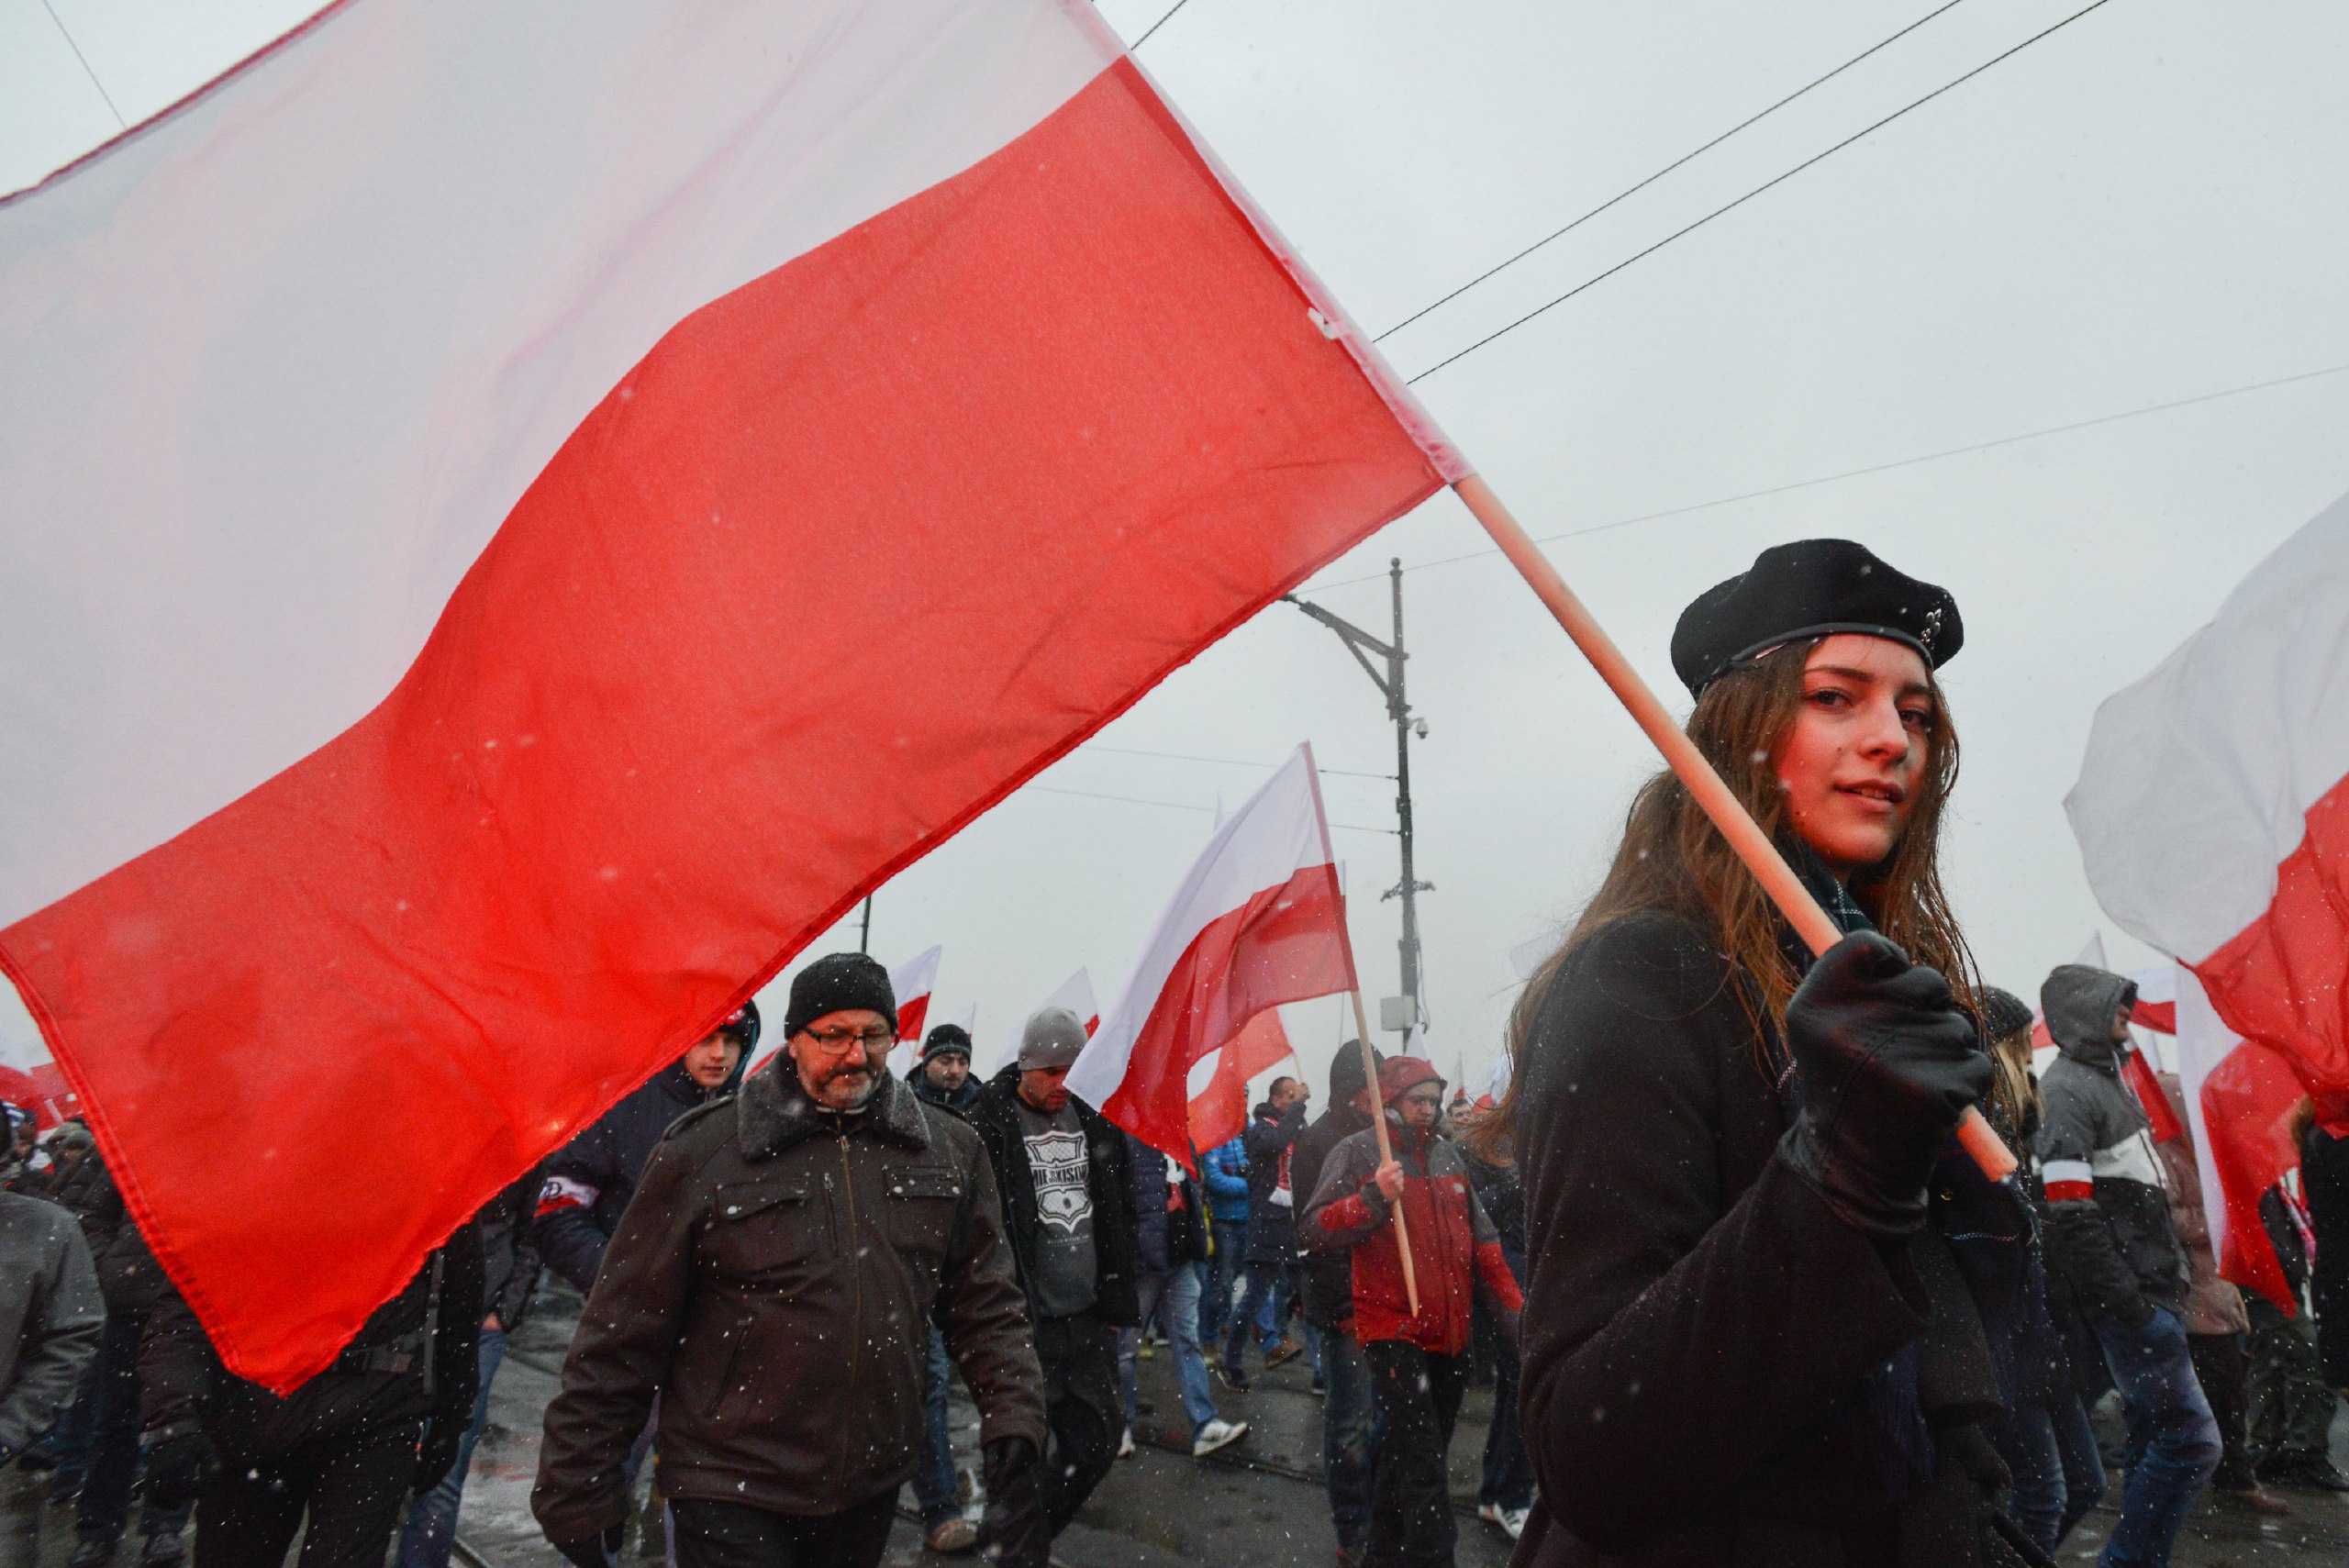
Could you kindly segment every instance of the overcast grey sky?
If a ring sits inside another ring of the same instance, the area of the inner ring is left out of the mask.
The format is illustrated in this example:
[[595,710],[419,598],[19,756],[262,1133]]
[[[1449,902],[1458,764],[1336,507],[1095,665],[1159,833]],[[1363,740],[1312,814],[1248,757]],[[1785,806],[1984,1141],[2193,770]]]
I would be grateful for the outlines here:
[[[1774,541],[1848,535],[1959,597],[1969,642],[1945,674],[1965,752],[1948,856],[1958,907],[1989,979],[2027,993],[2100,925],[2116,963],[2152,962],[2094,907],[2062,809],[2096,704],[2172,650],[2263,554],[2349,485],[2349,8],[2113,0],[2058,33],[1418,384],[1431,412],[1538,536],[1566,575],[1651,680],[1669,684],[1666,639],[1680,605]],[[1152,75],[1361,321],[1380,330],[1920,16],[1939,0],[1562,4],[1555,0],[1187,0],[1140,52]],[[1132,709],[1082,751],[880,893],[873,946],[889,962],[944,944],[935,1018],[977,1004],[983,1052],[1080,963],[1105,1002],[1223,801],[1236,805],[1300,739],[1330,768],[1390,772],[1393,740],[1376,694],[1329,632],[1276,605]],[[1431,730],[1413,757],[1433,1053],[1481,1078],[1514,992],[1509,949],[1571,914],[1606,862],[1631,786],[1656,764],[1637,733],[1457,503],[1443,495],[1321,573],[1308,594],[1375,630],[1385,627],[1386,559],[1405,560],[1413,701]],[[1965,0],[1878,55],[1386,342],[1408,376],[2072,13],[2086,0]],[[295,0],[0,0],[0,190],[19,186],[154,111],[301,18]],[[1395,989],[1393,837],[1343,828],[1356,945],[1373,996]],[[1391,828],[1390,785],[1331,775],[1325,791],[1335,823]],[[1291,1031],[1318,1084],[1340,1024],[1328,1002],[1288,1009]],[[1171,0],[1104,0],[1103,13],[1130,40],[1164,14]],[[2289,377],[2288,384],[2018,441],[2010,438]]]

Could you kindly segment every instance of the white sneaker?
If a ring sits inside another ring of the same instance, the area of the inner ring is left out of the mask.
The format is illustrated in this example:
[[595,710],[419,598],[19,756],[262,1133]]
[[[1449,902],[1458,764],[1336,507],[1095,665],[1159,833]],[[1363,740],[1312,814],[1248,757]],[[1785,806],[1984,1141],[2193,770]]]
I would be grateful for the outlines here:
[[1203,1457],[1244,1438],[1249,1429],[1247,1422],[1228,1422],[1219,1418],[1210,1420],[1200,1428],[1195,1437],[1192,1451],[1195,1458]]
[[1531,1509],[1510,1509],[1491,1504],[1480,1504],[1478,1513],[1480,1518],[1499,1528],[1512,1541],[1520,1540]]
[[1120,1459],[1128,1459],[1132,1457],[1137,1451],[1131,1429],[1130,1427],[1124,1429],[1116,1456]]

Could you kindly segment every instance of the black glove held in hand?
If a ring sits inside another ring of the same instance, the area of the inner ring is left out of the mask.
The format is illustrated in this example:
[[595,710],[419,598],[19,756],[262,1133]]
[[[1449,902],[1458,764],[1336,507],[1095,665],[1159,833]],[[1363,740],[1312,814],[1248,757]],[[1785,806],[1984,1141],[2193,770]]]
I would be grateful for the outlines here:
[[147,1449],[145,1495],[147,1506],[161,1509],[174,1509],[194,1503],[218,1472],[218,1458],[213,1444],[201,1430],[184,1430],[153,1443]]
[[411,1490],[416,1496],[423,1496],[438,1487],[454,1466],[463,1431],[452,1422],[436,1417],[429,1423],[420,1446],[417,1462],[411,1476]]
[[1943,977],[1929,968],[1910,964],[1896,945],[1876,932],[1849,935],[1818,960],[1788,1004],[1785,1026],[1799,1084],[1801,1113],[1781,1144],[1782,1156],[1849,1224],[1877,1237],[1912,1234],[1924,1221],[1931,1169],[1965,1108],[1988,1091],[1993,1067],[1978,1048],[1976,1024],[1958,1007]]
[[1037,1451],[1028,1439],[1012,1436],[987,1442],[983,1447],[983,1472],[986,1496],[979,1535],[979,1544],[993,1568],[1047,1568],[1052,1538],[1037,1486]]
[[621,1544],[623,1526],[615,1525],[599,1535],[575,1540],[551,1542],[557,1551],[575,1568],[616,1568],[618,1548]]

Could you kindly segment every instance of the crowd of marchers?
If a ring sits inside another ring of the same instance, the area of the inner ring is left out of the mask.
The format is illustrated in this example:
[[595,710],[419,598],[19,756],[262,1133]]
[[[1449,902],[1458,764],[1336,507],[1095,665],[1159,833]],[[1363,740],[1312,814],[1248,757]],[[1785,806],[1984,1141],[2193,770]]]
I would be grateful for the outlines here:
[[[33,1568],[43,1510],[72,1510],[72,1568],[106,1568],[122,1551],[138,1492],[141,1568],[175,1564],[192,1516],[194,1568],[279,1568],[298,1536],[306,1568],[447,1568],[463,1483],[506,1342],[550,1272],[584,1296],[543,1432],[531,1507],[550,1542],[577,1568],[652,1554],[685,1568],[862,1568],[880,1561],[907,1487],[927,1548],[1031,1568],[1135,1448],[1136,1361],[1165,1349],[1196,1458],[1242,1449],[1251,1368],[1310,1358],[1335,1551],[1342,1568],[1437,1568],[1455,1552],[1448,1450],[1479,1343],[1497,1379],[1478,1513],[1513,1540],[1520,1568],[2009,1568],[2049,1563],[2092,1506],[2109,1505],[2100,1568],[2164,1564],[2198,1499],[2266,1517],[2348,1488],[2327,1440],[2349,1373],[2349,1106],[2310,1096],[2285,1129],[2299,1163],[2259,1205],[2288,1295],[2247,1294],[2220,1276],[2190,1138],[2160,1140],[2132,1083],[2132,982],[2082,964],[2054,969],[2032,1006],[1977,974],[1940,881],[1940,823],[1957,773],[1954,722],[1935,673],[1965,640],[1954,599],[1842,540],[1810,540],[1769,550],[1682,614],[1672,658],[1695,703],[1687,731],[1843,935],[1816,955],[1739,864],[1678,777],[1660,773],[1635,796],[1609,871],[1511,1018],[1509,1087],[1497,1105],[1466,1106],[1425,1060],[1341,1049],[1318,1117],[1308,1084],[1279,1077],[1239,1139],[1213,1151],[1150,1148],[1068,1091],[1085,1029],[1060,1008],[1029,1018],[1015,1059],[982,1084],[959,1028],[933,1029],[906,1075],[887,1070],[899,1015],[885,970],[858,953],[825,956],[796,975],[771,1055],[750,1004],[455,1232],[326,1371],[283,1398],[231,1374],[150,1253],[86,1129],[70,1120],[42,1140],[13,1108],[0,1193],[0,1568]],[[1987,1175],[1956,1137],[1974,1107],[2026,1159],[2014,1177]],[[958,1377],[979,1414],[976,1473],[958,1465],[946,1412]],[[2106,1453],[2090,1413],[2109,1398],[2125,1439]]]

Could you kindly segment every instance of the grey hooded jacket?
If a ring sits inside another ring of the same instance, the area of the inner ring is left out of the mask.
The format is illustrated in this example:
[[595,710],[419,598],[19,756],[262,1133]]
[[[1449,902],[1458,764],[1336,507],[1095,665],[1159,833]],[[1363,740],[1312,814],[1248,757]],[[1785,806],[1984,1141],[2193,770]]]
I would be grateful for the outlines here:
[[2061,1054],[2040,1080],[2045,1113],[2036,1146],[2050,1214],[2049,1256],[2070,1285],[2081,1314],[2091,1321],[2111,1316],[2135,1328],[2148,1320],[2155,1306],[2180,1314],[2189,1285],[2189,1270],[2173,1227],[2164,1172],[2151,1138],[2148,1118],[2121,1075],[2121,1050],[2111,1038],[2115,1012],[2134,1001],[2135,984],[2125,977],[2085,965],[2065,965],[2054,970],[2042,990],[2042,1010]]

